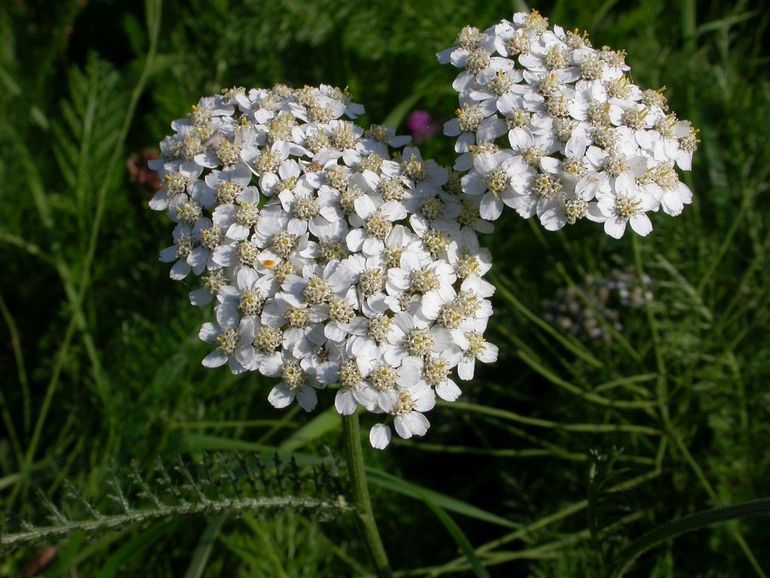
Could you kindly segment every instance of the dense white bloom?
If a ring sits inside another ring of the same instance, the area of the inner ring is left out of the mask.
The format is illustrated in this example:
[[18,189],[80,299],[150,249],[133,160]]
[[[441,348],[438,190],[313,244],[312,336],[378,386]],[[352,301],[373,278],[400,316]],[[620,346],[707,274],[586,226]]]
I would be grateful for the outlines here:
[[[346,120],[364,113],[344,92],[328,86],[293,89],[279,85],[270,90],[231,89],[216,97],[202,99],[187,118],[171,124],[176,133],[161,143],[162,159],[155,164],[167,186],[150,202],[153,209],[165,212],[174,223],[173,244],[161,252],[161,260],[172,264],[172,279],[202,275],[202,286],[190,292],[190,302],[201,307],[214,302],[216,322],[203,324],[199,337],[215,348],[202,361],[208,367],[228,366],[234,374],[252,370],[277,380],[267,400],[278,409],[296,402],[307,412],[319,404],[319,391],[334,383],[340,384],[332,402],[339,413],[347,416],[361,409],[384,416],[402,439],[426,434],[430,424],[424,413],[434,408],[436,396],[452,402],[461,394],[453,376],[462,364],[462,377],[472,373],[474,361],[491,362],[495,356],[470,344],[467,334],[484,332],[491,309],[492,286],[482,279],[490,265],[489,253],[480,246],[475,232],[492,230],[483,219],[486,203],[463,197],[458,176],[407,145],[410,140],[376,124],[366,131]],[[475,104],[485,117],[473,131],[473,139],[505,135],[507,124],[494,116],[498,101],[490,95]],[[370,439],[374,447],[383,448],[390,442],[390,424],[375,425]],[[488,65],[496,72],[510,69],[502,58]],[[512,172],[511,190],[524,190]],[[457,126],[470,134],[467,122]]]
[[[548,20],[535,11],[515,15],[482,32],[469,26],[462,29],[453,47],[438,53],[438,61],[462,69],[452,85],[459,95],[458,117],[445,124],[445,134],[457,137],[455,149],[459,154],[454,169],[467,173],[460,181],[464,194],[480,198],[480,217],[489,221],[498,219],[505,204],[525,218],[536,216],[547,230],[556,230],[585,218],[603,223],[606,234],[620,238],[628,225],[638,234],[647,235],[653,227],[646,213],[660,209],[675,217],[692,201],[692,194],[673,169],[690,170],[692,155],[697,147],[697,130],[670,112],[665,98],[660,91],[644,90],[630,81],[624,52],[593,48],[586,35],[567,31],[558,26],[548,29]],[[632,174],[637,186],[630,188],[623,174]],[[586,184],[602,183],[601,192]]]

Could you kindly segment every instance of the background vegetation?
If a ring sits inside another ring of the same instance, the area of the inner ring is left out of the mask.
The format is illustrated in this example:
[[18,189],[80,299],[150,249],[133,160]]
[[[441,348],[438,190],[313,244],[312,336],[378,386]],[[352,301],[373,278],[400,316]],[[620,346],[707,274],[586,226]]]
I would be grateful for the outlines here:
[[[496,256],[496,312],[489,335],[501,348],[500,362],[465,387],[462,402],[434,409],[428,439],[399,443],[384,453],[367,452],[375,508],[388,551],[400,576],[470,575],[474,557],[464,556],[435,508],[452,517],[491,576],[605,576],[622,547],[652,527],[713,506],[733,504],[770,495],[770,352],[768,174],[770,162],[768,11],[763,2],[561,0],[531,3],[555,23],[589,30],[594,44],[626,49],[634,80],[647,87],[666,86],[673,109],[700,129],[702,142],[689,183],[696,199],[680,218],[656,217],[654,233],[646,239],[613,241],[589,225],[550,235],[510,214],[487,241]],[[156,254],[169,240],[166,218],[147,210],[153,179],[142,168],[142,159],[199,97],[226,87],[329,83],[347,87],[373,120],[402,123],[411,109],[427,109],[439,123],[451,117],[457,101],[450,85],[454,70],[436,65],[434,53],[450,44],[463,24],[486,27],[524,6],[515,2],[392,2],[384,0],[164,1],[161,12],[128,0],[7,0],[0,7],[0,498],[4,530],[17,529],[20,517],[47,524],[37,489],[67,503],[62,516],[88,517],[84,507],[65,499],[67,480],[102,510],[110,510],[111,463],[122,480],[130,461],[150,480],[156,458],[200,462],[204,451],[223,451],[209,460],[220,475],[244,474],[235,455],[265,455],[266,472],[247,494],[256,497],[289,494],[337,496],[339,482],[330,468],[315,472],[316,486],[301,486],[327,445],[339,460],[339,420],[331,413],[277,412],[265,402],[270,386],[253,375],[238,378],[199,365],[207,347],[195,337],[203,315],[187,304],[187,287],[170,281]],[[311,514],[241,510],[237,517],[208,506],[186,519],[139,517],[136,523],[88,539],[82,534],[2,551],[0,576],[359,576],[368,568],[348,513],[292,505]],[[754,518],[684,535],[642,556],[629,576],[762,576],[770,567],[770,533],[766,519]],[[629,303],[605,281],[620,270],[631,288],[643,285],[653,298]],[[450,160],[450,139],[432,138],[422,145],[427,156]],[[170,470],[194,494],[199,465],[185,483],[184,467]],[[273,452],[296,457],[296,480],[288,462],[272,463]]]

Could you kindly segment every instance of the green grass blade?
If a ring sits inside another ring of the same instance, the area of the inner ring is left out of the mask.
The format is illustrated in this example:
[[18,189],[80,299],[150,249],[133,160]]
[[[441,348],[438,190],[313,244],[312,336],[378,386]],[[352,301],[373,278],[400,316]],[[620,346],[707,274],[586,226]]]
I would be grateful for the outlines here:
[[212,435],[193,433],[186,433],[182,439],[182,451],[196,452],[203,451],[231,451],[236,450],[240,451],[261,452],[270,453],[274,451],[274,447],[252,442],[224,437]]
[[595,357],[592,353],[576,340],[568,338],[544,320],[535,314],[513,295],[512,290],[507,287],[508,283],[501,277],[495,274],[491,274],[490,279],[495,285],[500,295],[510,304],[523,316],[541,329],[564,347],[582,360],[597,368],[603,367],[602,362]]
[[590,433],[623,432],[655,436],[660,435],[660,431],[646,426],[619,424],[579,423],[563,423],[524,416],[505,410],[467,402],[455,402],[441,406],[453,408],[462,411],[487,415],[538,427],[575,432]]
[[448,531],[457,544],[473,572],[479,578],[490,578],[490,576],[476,555],[470,542],[459,526],[456,523],[445,511],[434,503],[427,495],[423,494],[421,498],[426,505],[435,515]]
[[105,564],[94,578],[112,578],[117,576],[121,576],[120,572],[123,564],[128,561],[140,557],[142,553],[153,545],[166,533],[172,533],[174,528],[178,525],[178,520],[154,526],[139,532],[110,556]]
[[0,66],[0,84],[3,85],[8,94],[15,97],[21,95],[22,89],[13,77],[12,74],[1,65]]
[[684,533],[698,530],[723,522],[750,517],[765,516],[770,515],[770,499],[762,499],[732,506],[715,508],[687,516],[681,519],[670,522],[651,531],[629,545],[620,553],[611,574],[611,578],[621,578],[631,567],[636,559],[645,552],[663,542],[674,538]]
[[523,361],[532,369],[553,384],[585,400],[602,406],[619,408],[624,409],[650,409],[655,407],[657,403],[650,401],[614,400],[594,393],[585,391],[579,387],[563,379],[533,356],[521,350],[518,353],[519,358]]
[[519,528],[520,525],[457,499],[413,483],[375,468],[368,467],[366,470],[370,483],[409,497],[419,500],[426,496],[439,506],[446,510],[482,521],[513,529]]
[[419,92],[417,92],[404,99],[395,107],[391,111],[382,122],[383,126],[398,127],[403,122],[409,112],[422,96]]
[[339,430],[341,426],[340,417],[335,408],[331,407],[314,418],[305,425],[297,430],[286,440],[279,445],[278,451],[281,453],[292,453],[298,450],[332,432]]
[[208,562],[215,542],[218,534],[227,517],[227,514],[222,514],[209,520],[194,552],[189,565],[185,573],[184,578],[201,578]]

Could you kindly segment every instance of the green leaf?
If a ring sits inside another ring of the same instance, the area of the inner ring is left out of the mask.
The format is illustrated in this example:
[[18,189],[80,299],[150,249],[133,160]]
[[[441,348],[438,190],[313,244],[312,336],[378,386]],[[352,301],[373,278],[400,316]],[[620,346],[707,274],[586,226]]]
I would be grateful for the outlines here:
[[517,530],[521,525],[476,507],[457,499],[413,483],[374,468],[368,467],[366,469],[370,482],[397,493],[422,501],[426,496],[434,503],[446,510],[482,521]]

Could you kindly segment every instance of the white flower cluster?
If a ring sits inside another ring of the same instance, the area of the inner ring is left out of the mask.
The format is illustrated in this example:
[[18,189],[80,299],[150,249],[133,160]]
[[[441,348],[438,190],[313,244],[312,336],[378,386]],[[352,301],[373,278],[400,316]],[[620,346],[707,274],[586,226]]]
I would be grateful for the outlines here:
[[526,219],[536,215],[547,230],[556,230],[584,218],[603,223],[606,234],[619,239],[629,224],[637,234],[646,235],[653,229],[646,212],[659,210],[676,217],[692,199],[691,191],[679,179],[674,167],[690,171],[692,155],[697,146],[697,134],[688,121],[678,120],[660,91],[642,89],[630,81],[624,52],[593,48],[586,35],[567,31],[558,26],[548,29],[548,20],[535,11],[514,14],[512,21],[505,20],[482,32],[470,26],[462,29],[454,46],[437,54],[440,63],[449,63],[462,70],[452,85],[460,95],[456,118],[445,124],[444,135],[457,137],[455,149],[459,155],[454,169],[467,173],[462,178],[462,191],[481,200],[481,217],[492,221],[499,217],[505,204]]
[[280,85],[270,90],[231,89],[218,96],[201,99],[188,117],[171,123],[174,133],[161,142],[162,157],[151,167],[159,171],[164,185],[150,203],[152,209],[165,212],[174,223],[173,244],[161,252],[161,261],[172,263],[171,278],[179,280],[191,273],[202,276],[202,287],[189,294],[193,305],[214,304],[216,322],[203,324],[199,337],[216,348],[202,360],[206,367],[228,366],[233,373],[252,371],[280,379],[267,398],[274,407],[283,408],[295,401],[307,412],[317,407],[317,391],[332,383],[340,384],[334,402],[339,414],[349,415],[360,407],[388,418],[371,429],[370,440],[375,448],[384,448],[391,440],[390,420],[401,438],[424,435],[430,425],[423,413],[433,408],[436,396],[452,402],[462,393],[453,378],[453,369],[463,381],[473,378],[475,361],[493,362],[498,349],[484,340],[494,287],[482,278],[491,266],[489,252],[479,246],[476,231],[489,232],[491,225],[479,217],[479,201],[462,196],[457,175],[427,159],[389,129],[374,125],[366,132],[348,120],[364,112],[342,90],[326,86],[293,89]]

